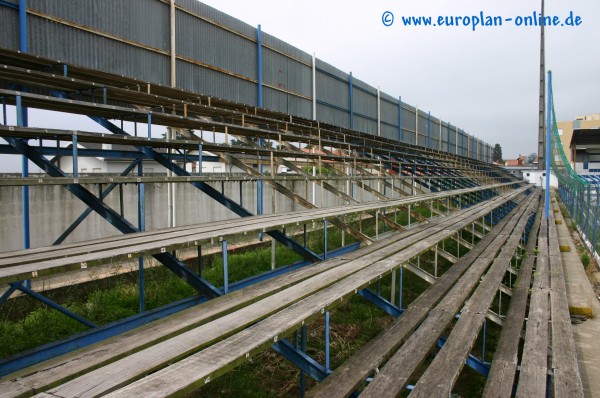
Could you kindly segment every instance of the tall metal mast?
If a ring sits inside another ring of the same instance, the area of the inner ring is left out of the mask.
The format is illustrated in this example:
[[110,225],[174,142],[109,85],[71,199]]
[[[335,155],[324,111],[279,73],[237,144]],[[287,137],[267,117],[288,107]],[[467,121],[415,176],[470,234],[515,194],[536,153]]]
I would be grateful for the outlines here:
[[540,77],[539,100],[539,123],[538,146],[538,170],[545,170],[545,135],[546,137],[545,124],[546,117],[545,110],[545,78],[546,80],[545,71],[545,35],[544,37],[545,23],[544,19],[545,13],[544,0],[541,0],[541,33],[540,56]]

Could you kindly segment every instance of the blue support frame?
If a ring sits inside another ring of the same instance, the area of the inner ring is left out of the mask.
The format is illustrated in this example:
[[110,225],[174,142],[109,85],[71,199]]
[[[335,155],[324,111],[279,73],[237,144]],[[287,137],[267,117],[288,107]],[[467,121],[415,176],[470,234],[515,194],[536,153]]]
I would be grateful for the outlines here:
[[[144,263],[143,255],[138,258],[138,275],[139,297],[139,305],[140,313],[145,311],[145,286]],[[145,231],[145,187],[144,183],[139,183],[137,187],[138,193],[138,228],[140,232]],[[134,162],[138,164],[137,174],[139,177],[143,176],[143,160],[138,162]],[[202,278],[201,274],[199,278]]]
[[[298,349],[296,346],[285,339],[281,339],[271,347],[282,355],[300,369],[302,374],[306,374],[315,380],[320,382],[331,373],[323,366],[306,354],[305,338],[302,342],[303,349]],[[302,326],[304,330],[307,326]]]
[[[85,188],[78,184],[70,184],[63,186],[123,233],[130,233],[137,232],[139,230]],[[159,253],[152,256],[196,289],[209,297],[213,298],[221,295],[220,290],[201,278],[187,267],[174,256],[168,253]],[[57,167],[22,140],[9,137],[5,137],[5,140],[18,151],[32,161],[48,174],[54,177],[65,177],[64,172]]]
[[[22,195],[22,223],[23,245],[23,249],[29,249],[31,244],[30,241],[30,207],[29,186],[25,185],[21,187]],[[17,126],[22,127],[27,127],[28,123],[27,116],[28,111],[22,104],[22,97],[17,94],[16,99]],[[22,177],[25,178],[29,176],[29,164],[26,156],[22,156]],[[25,285],[28,289],[30,286],[30,281],[26,279]],[[21,4],[19,11],[24,8],[22,4]]]
[[358,294],[387,313],[397,318],[405,311],[399,307],[393,304],[388,300],[384,298],[380,295],[367,288],[359,290]]
[[[474,356],[470,353],[466,360],[466,364],[471,368],[483,376],[488,378],[490,368],[492,363],[487,363]],[[437,342],[437,346],[441,349],[444,345],[447,339],[445,337],[441,337]]]
[[[58,342],[50,343],[27,352],[9,360],[0,360],[0,377],[40,362],[72,351],[81,347],[93,344],[161,318],[165,317],[207,301],[206,296],[195,296],[158,308],[154,309],[105,325],[80,333]],[[230,285],[230,292],[242,289],[246,287],[281,275],[311,264],[307,261],[302,261],[289,265],[238,281]],[[330,252],[332,257],[343,255],[359,248],[361,243],[355,243]],[[0,299],[0,304],[17,289],[9,285],[9,290]]]
[[[93,211],[91,207],[88,207],[53,243],[52,245],[57,245],[61,244],[92,211]],[[142,165],[140,160],[135,160],[119,175],[124,176],[128,175],[138,164]],[[102,200],[108,196],[117,185],[116,183],[111,183],[100,195],[100,200]],[[140,231],[144,231],[141,228]]]
[[15,4],[11,3],[8,2],[4,0],[0,0],[0,6],[8,7],[17,10],[19,10],[19,6]]
[[257,94],[258,98],[257,99],[257,103],[258,107],[263,107],[263,71],[262,48],[262,33],[261,26],[262,25],[258,24],[257,29]]
[[27,0],[19,0],[19,4],[18,8],[19,12],[19,51],[26,53],[28,52],[28,48],[27,25]]
[[[238,215],[242,217],[252,216],[253,214],[249,211],[211,186],[201,181],[197,181],[189,183],[197,188]],[[288,237],[280,231],[269,231],[267,234],[306,259],[312,262],[320,261],[321,257],[296,242]],[[155,161],[174,173],[179,176],[192,176],[187,171],[172,162],[166,157],[153,149],[148,147],[138,146],[133,146],[149,158]],[[92,116],[88,116],[115,135],[128,135],[127,133],[104,118]]]
[[77,133],[75,130],[72,135],[72,145],[73,173],[73,177],[78,177],[78,144]]
[[41,295],[27,287],[22,284],[22,282],[14,282],[9,284],[14,290],[18,290],[32,297],[41,302],[79,322],[91,328],[95,328],[96,325],[82,317],[47,298]]

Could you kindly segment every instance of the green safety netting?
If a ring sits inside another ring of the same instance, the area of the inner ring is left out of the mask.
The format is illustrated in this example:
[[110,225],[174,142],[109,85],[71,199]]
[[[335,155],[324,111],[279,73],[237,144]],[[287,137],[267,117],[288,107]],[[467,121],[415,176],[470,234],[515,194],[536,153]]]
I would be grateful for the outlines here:
[[597,253],[600,252],[599,232],[600,224],[600,208],[599,204],[600,192],[600,187],[596,184],[590,183],[589,181],[577,174],[566,157],[557,126],[552,90],[550,88],[551,114],[551,119],[552,123],[551,130],[551,167],[558,180],[559,188],[559,195],[569,211],[571,219],[575,222],[593,250]]

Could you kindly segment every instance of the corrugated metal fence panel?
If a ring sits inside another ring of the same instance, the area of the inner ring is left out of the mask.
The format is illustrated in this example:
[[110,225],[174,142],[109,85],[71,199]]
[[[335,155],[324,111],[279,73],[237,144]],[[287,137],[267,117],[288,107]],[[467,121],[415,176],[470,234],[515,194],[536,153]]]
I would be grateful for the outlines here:
[[418,115],[418,145],[420,145],[426,147],[428,146],[427,139],[428,139],[427,120],[427,114],[422,111],[419,110]]
[[[310,118],[312,110],[310,106],[310,102],[312,98],[312,68],[302,63],[267,48],[263,48],[263,81],[266,86],[273,87],[269,90],[273,95],[267,96],[266,91],[268,87],[265,88],[265,94],[264,103],[265,107],[287,113],[291,113],[295,115]],[[308,109],[306,105],[307,100],[309,104]]]
[[176,68],[177,70],[177,86],[185,90],[188,90],[253,106],[257,105],[257,84],[221,73],[217,71],[201,67],[195,65],[178,59]]
[[447,123],[442,122],[441,143],[441,148],[439,148],[443,151],[449,152],[449,132],[448,127],[449,127]]
[[275,51],[280,52],[284,54],[290,58],[310,68],[312,67],[312,56],[309,54],[295,47],[288,43],[283,41],[278,38],[267,33],[263,31],[262,34],[262,42],[264,47],[268,47]]
[[316,94],[317,101],[322,101],[335,107],[343,108],[345,110],[349,111],[349,87],[347,83],[332,78],[324,73],[317,71],[316,74]]
[[377,120],[377,99],[376,95],[361,90],[355,87],[353,91],[353,109],[355,114],[358,114],[371,119]]
[[120,37],[165,51],[169,51],[169,6],[155,0],[130,0],[126,1],[118,0],[78,0],[76,3],[62,0],[27,0],[28,8],[40,11],[45,14],[78,24],[91,29]]
[[[79,0],[75,7],[72,2],[56,0],[28,0],[30,10],[28,18],[29,49],[32,54],[165,85],[170,84],[170,9],[168,0]],[[177,83],[180,88],[251,105],[257,104],[257,28],[243,22],[196,0],[176,0],[177,55],[182,58],[177,61]],[[312,56],[305,52],[263,31],[264,107],[308,118],[312,117]],[[344,127],[350,127],[348,74],[318,59],[316,80],[318,108],[317,117],[322,121]],[[377,89],[355,78],[353,94],[354,129],[377,135]],[[414,108],[407,104],[402,105],[403,142],[427,146],[427,114],[419,111],[418,123],[419,139],[415,138],[416,125]],[[381,136],[398,139],[398,99],[381,92]],[[0,6],[0,21],[5,29],[0,39],[1,47],[13,49],[18,48],[18,15],[16,10]],[[440,139],[440,121],[432,118],[430,129],[431,146],[436,149],[447,150],[452,153],[456,150],[453,129],[443,125]],[[486,144],[469,145],[459,137],[459,154],[486,159]],[[8,0],[15,5],[17,0]]]
[[349,124],[349,113],[338,109],[335,109],[329,106],[321,104],[317,104],[317,119],[322,122],[332,124],[343,127],[347,127]]
[[177,55],[192,60],[198,61],[203,64],[214,66],[218,69],[256,81],[257,77],[257,46],[254,42],[183,12],[178,11],[176,15],[176,47]]
[[[0,6],[0,20],[3,26],[2,33],[0,36],[0,46],[12,50],[19,50],[19,32],[18,11],[12,8]],[[10,3],[16,3],[16,0],[11,0]]]
[[403,102],[402,107],[402,118],[403,138],[403,142],[414,144],[415,142],[416,121],[415,112],[415,108]]
[[369,118],[362,117],[355,114],[354,119],[353,126],[354,124],[354,130],[377,136],[377,119],[373,120]]
[[166,85],[169,84],[169,60],[168,56],[98,36],[97,35],[37,17],[29,17],[29,49],[30,53],[72,64],[137,78],[144,81],[148,81]]
[[[256,40],[257,32],[257,28],[216,9],[196,0],[176,0],[176,5],[181,7],[187,11],[196,14],[200,17],[231,30],[252,40]],[[154,0],[166,3],[169,0]]]
[[381,120],[382,124],[381,129],[381,135],[384,137],[397,140],[399,135],[398,130],[398,106],[397,99],[394,104],[392,97],[388,96],[381,95]]

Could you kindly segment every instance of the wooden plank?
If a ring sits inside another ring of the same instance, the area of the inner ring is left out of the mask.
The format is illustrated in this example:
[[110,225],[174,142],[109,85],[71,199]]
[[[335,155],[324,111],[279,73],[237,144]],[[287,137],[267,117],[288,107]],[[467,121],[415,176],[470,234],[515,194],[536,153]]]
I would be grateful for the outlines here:
[[[98,252],[74,255],[62,258],[58,258],[10,267],[0,268],[0,282],[8,282],[70,270],[84,268],[106,262],[106,260],[116,261],[122,259],[136,258],[141,255],[154,254],[167,251],[167,247],[176,246],[180,247],[186,242],[195,244],[203,240],[208,240],[215,237],[215,231],[219,237],[230,233],[240,234],[246,231],[253,231],[257,229],[256,223],[262,222],[258,218],[251,221],[253,226],[234,226],[232,230],[218,230],[202,234],[190,235],[186,237],[160,240],[152,239],[145,243],[125,248],[112,248],[106,252]],[[287,215],[279,216],[275,220],[263,223],[260,229],[264,231],[277,228],[287,222],[298,223],[306,218],[313,219],[312,214],[300,216]],[[510,195],[516,195],[522,190],[517,190]],[[330,210],[327,214],[334,216],[334,212]],[[486,203],[493,204],[493,201]],[[347,209],[348,205],[343,207]]]
[[331,208],[306,210],[283,214],[274,214],[235,219],[217,221],[203,224],[156,230],[93,240],[82,242],[10,252],[4,252],[0,263],[0,267],[10,266],[30,262],[37,262],[55,258],[97,251],[123,246],[131,246],[152,241],[159,237],[165,239],[187,234],[194,234],[211,231],[215,232],[213,237],[223,236],[218,233],[219,227],[223,228],[227,226],[238,226],[242,229],[237,233],[249,232],[253,230],[250,225],[264,223],[272,221],[276,227],[292,223],[312,221],[321,217],[334,217],[358,212],[403,206],[409,203],[418,203],[422,201],[449,196],[458,192],[449,191],[445,193],[438,193],[425,195],[421,197],[404,198],[382,202],[374,202],[333,207]]
[[554,213],[551,211],[549,221],[549,246],[550,284],[551,288],[550,299],[551,308],[552,364],[553,376],[552,380],[554,396],[559,398],[566,397],[584,397],[583,386],[578,364],[576,348],[570,318],[563,266],[559,248],[559,242]]
[[540,234],[538,240],[538,255],[536,261],[536,267],[532,289],[525,338],[519,381],[517,388],[517,397],[546,397],[546,382],[548,355],[548,338],[549,332],[548,328],[549,316],[549,280],[548,257],[548,246],[547,242],[548,234],[547,223],[544,219],[540,228]]
[[530,234],[526,249],[528,256],[522,265],[517,279],[513,288],[513,293],[508,311],[491,367],[483,394],[484,397],[507,397],[512,395],[513,388],[518,362],[518,350],[526,312],[535,257],[533,253],[536,246],[537,238],[541,220],[541,215],[539,211]]
[[[424,225],[337,258],[323,262],[247,288],[210,301],[202,305],[115,337],[111,339],[9,375],[0,384],[0,397],[10,397],[30,394],[35,390],[43,389],[65,381],[77,375],[114,361],[124,356],[183,332],[235,310],[292,285],[359,257],[368,255],[395,241],[400,241],[416,234],[426,232],[429,227]],[[412,239],[410,244],[420,238]]]
[[[504,275],[507,267],[517,246],[528,219],[529,214],[537,203],[530,197],[527,210],[499,254],[494,260],[490,268],[471,297],[466,303],[461,312],[461,316],[452,331],[447,341],[415,386],[410,396],[418,397],[438,397],[447,396],[450,392],[478,335],[484,319],[487,309],[493,300]],[[363,394],[374,385],[379,384],[377,376],[372,383],[364,390]],[[396,391],[394,386],[388,384],[387,388]],[[386,371],[386,366],[384,369],[380,374]]]
[[499,238],[501,232],[510,220],[515,224],[518,217],[507,217],[498,224],[498,228],[487,235],[468,254],[455,264],[409,306],[403,314],[374,339],[369,342],[316,387],[308,393],[308,397],[346,397],[352,394],[367,376],[372,375],[391,354],[395,350],[408,339],[417,327],[425,318],[432,307],[437,304],[467,270],[473,269],[473,263],[479,258],[487,258],[486,252],[495,254],[505,242],[506,236]]
[[162,319],[68,354],[63,355],[0,378],[0,397],[30,396],[36,391],[42,390],[66,381],[78,375],[112,362],[118,359],[210,321],[233,311],[239,309],[301,281],[319,274],[327,270],[335,268],[359,255],[356,251],[353,253],[294,271],[288,274],[230,293],[226,296],[219,297],[203,304],[183,311],[166,318]]
[[[144,375],[160,368],[221,339],[228,334],[239,333],[215,345],[219,346],[226,341],[237,341],[236,345],[256,350],[266,348],[273,337],[297,327],[302,321],[314,315],[327,305],[340,302],[359,289],[372,283],[395,268],[404,261],[429,248],[432,242],[444,238],[454,228],[460,228],[479,217],[485,210],[475,209],[461,219],[456,218],[452,220],[444,219],[437,228],[427,228],[430,237],[413,236],[401,244],[388,245],[373,254],[349,262],[335,269],[324,272],[317,277],[306,280],[251,305],[206,324],[84,375],[49,391],[53,394],[67,396],[77,395],[86,396],[95,396],[123,386]],[[282,314],[271,324],[263,330],[264,322],[255,323],[259,320],[278,312]],[[190,366],[190,371],[199,376],[208,372],[207,378],[213,374],[212,366],[199,370]],[[214,345],[200,352],[210,352]],[[227,356],[219,355],[221,364]],[[213,363],[218,369],[214,370],[215,374],[222,368]],[[407,248],[397,251],[400,247],[409,244]],[[193,378],[188,377],[185,382],[193,382]],[[247,331],[255,331],[260,326],[261,331],[257,333]],[[445,223],[454,223],[455,227],[450,227]],[[255,325],[240,332],[251,324]],[[243,360],[246,352],[238,359]],[[248,333],[254,337],[249,339]],[[257,344],[257,339],[263,342]],[[291,313],[293,319],[288,318]]]

